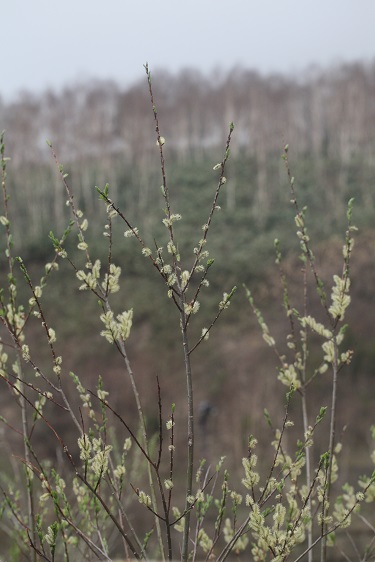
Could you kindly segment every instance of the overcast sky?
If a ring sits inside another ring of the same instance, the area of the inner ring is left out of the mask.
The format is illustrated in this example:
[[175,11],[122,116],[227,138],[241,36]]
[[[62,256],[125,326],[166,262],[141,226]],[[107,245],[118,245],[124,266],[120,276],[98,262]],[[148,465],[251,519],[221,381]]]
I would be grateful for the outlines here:
[[375,0],[132,0],[0,0],[1,38],[0,94],[7,100],[23,89],[39,92],[48,87],[58,89],[64,85],[91,78],[111,78],[124,85],[143,78],[143,64],[147,61],[154,72],[160,67],[175,72],[184,67],[195,67],[208,74],[215,68],[228,69],[236,65],[259,70],[263,73],[276,72],[297,73],[313,63],[325,67],[333,64],[358,60],[369,61],[375,59]]

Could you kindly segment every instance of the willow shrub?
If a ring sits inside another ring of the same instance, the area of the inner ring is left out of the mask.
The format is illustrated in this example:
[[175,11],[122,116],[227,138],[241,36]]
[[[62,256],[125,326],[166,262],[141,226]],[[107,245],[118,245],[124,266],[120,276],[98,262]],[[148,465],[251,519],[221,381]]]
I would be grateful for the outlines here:
[[[223,288],[223,295],[217,299],[217,312],[210,322],[199,328],[200,337],[195,338],[190,326],[199,324],[200,302],[206,298],[214,263],[207,248],[226,181],[226,168],[234,126],[230,124],[223,157],[213,168],[217,175],[216,186],[205,224],[195,236],[196,242],[191,255],[179,255],[178,225],[183,216],[174,209],[172,192],[167,181],[164,154],[165,141],[160,128],[149,68],[145,65],[160,159],[165,235],[162,245],[146,243],[130,216],[112,200],[109,185],[97,189],[106,214],[104,233],[108,243],[108,258],[104,264],[90,252],[89,222],[76,204],[69,179],[52,146],[48,143],[58,166],[72,218],[63,234],[49,233],[55,254],[36,283],[22,259],[14,256],[10,202],[7,190],[7,164],[3,135],[1,139],[3,214],[0,218],[2,235],[0,374],[9,417],[1,416],[11,470],[4,468],[1,477],[1,548],[7,560],[114,560],[113,556],[138,559],[225,560],[228,556],[241,553],[251,560],[327,560],[327,547],[334,544],[336,532],[351,525],[353,515],[359,512],[362,502],[375,498],[374,474],[362,478],[360,483],[337,490],[339,444],[335,431],[339,371],[351,361],[352,351],[345,348],[345,315],[350,302],[350,263],[353,247],[352,202],[348,206],[342,263],[329,288],[320,279],[306,225],[306,208],[301,208],[288,160],[288,145],[283,149],[300,249],[305,300],[301,311],[293,307],[279,245],[276,240],[276,260],[284,293],[284,308],[290,326],[285,352],[279,351],[281,342],[276,342],[248,288],[238,298],[247,299],[258,320],[264,341],[277,356],[280,400],[285,402],[284,417],[276,424],[265,414],[272,429],[272,460],[268,469],[259,473],[256,436],[248,435],[248,451],[233,479],[225,468],[225,450],[216,467],[208,467],[194,455],[196,417],[193,396],[194,373],[191,360],[195,350],[214,334],[214,328],[231,303],[237,287]],[[127,345],[132,330],[133,310],[126,307],[126,289],[123,294],[124,310],[115,309],[113,295],[121,291],[121,269],[113,260],[113,222],[122,223],[125,237],[132,237],[140,252],[165,285],[166,298],[172,301],[176,311],[174,331],[180,330],[183,367],[186,381],[186,435],[184,448],[176,443],[175,408],[180,406],[181,397],[165,409],[159,383],[155,387],[155,401],[158,405],[158,432],[151,436]],[[102,336],[121,358],[124,375],[131,385],[138,421],[114,410],[104,377],[99,377],[96,389],[89,388],[76,372],[67,372],[64,358],[59,354],[58,333],[51,324],[42,300],[49,284],[57,283],[59,265],[64,260],[70,265],[80,290],[90,294],[98,302]],[[310,387],[323,375],[330,383],[330,407],[316,408],[309,401]],[[57,463],[52,463],[36,435],[40,426],[45,426],[59,451]],[[300,402],[301,419],[297,423],[298,441],[287,438],[293,423],[289,410],[295,401]],[[307,286],[311,277],[319,298],[321,311],[310,311]],[[323,419],[329,419],[325,448],[319,451],[315,437]],[[309,355],[311,334],[320,339],[320,362],[312,364]],[[19,302],[17,274],[20,270],[30,293],[27,302]],[[66,244],[67,238],[76,235],[79,259],[69,254]],[[39,363],[39,347],[45,346],[49,360]],[[35,329],[43,330],[38,341],[29,337]],[[183,462],[186,467],[182,474],[176,472]],[[64,418],[64,432],[56,421]],[[67,390],[74,383],[73,395]]]

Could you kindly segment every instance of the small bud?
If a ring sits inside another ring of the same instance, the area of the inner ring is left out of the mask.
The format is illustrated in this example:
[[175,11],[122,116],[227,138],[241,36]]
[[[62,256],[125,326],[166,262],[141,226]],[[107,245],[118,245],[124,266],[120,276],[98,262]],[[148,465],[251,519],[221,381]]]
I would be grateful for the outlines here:
[[204,339],[203,340],[207,341],[209,338],[209,330],[207,328],[203,328],[202,331],[202,335],[200,336]]
[[166,423],[166,426],[167,430],[173,429],[171,428],[176,424],[171,420],[173,419],[169,419]]

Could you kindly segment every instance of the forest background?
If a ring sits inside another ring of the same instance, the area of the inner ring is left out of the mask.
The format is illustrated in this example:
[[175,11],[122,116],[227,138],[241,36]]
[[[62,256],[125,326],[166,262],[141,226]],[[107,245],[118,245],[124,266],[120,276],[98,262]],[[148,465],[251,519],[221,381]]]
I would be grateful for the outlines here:
[[[217,235],[211,239],[210,252],[217,268],[201,312],[203,325],[211,318],[224,288],[249,284],[276,338],[284,336],[288,328],[281,312],[282,290],[274,264],[273,241],[277,236],[286,255],[285,270],[291,279],[292,297],[297,304],[303,298],[297,240],[293,234],[293,215],[286,172],[280,156],[286,141],[289,145],[289,156],[301,203],[308,206],[308,227],[315,246],[321,278],[331,281],[335,257],[340,257],[348,199],[355,197],[354,223],[359,227],[352,264],[352,304],[348,316],[348,342],[355,352],[352,364],[341,372],[339,430],[345,445],[341,460],[341,480],[352,479],[367,467],[371,436],[368,429],[373,423],[374,317],[375,115],[375,64],[355,63],[307,73],[298,78],[275,75],[266,77],[241,69],[221,74],[215,81],[192,69],[174,75],[162,71],[155,75],[154,87],[165,145],[169,185],[177,208],[184,210],[180,239],[189,249],[194,243],[190,235],[204,223],[215,180],[212,168],[221,153],[230,120],[236,125],[225,187],[216,220]],[[7,154],[11,156],[8,189],[10,193],[15,247],[32,271],[50,260],[54,252],[48,233],[52,227],[56,234],[65,229],[69,214],[59,173],[44,140],[51,139],[72,185],[77,203],[91,223],[91,248],[104,262],[107,242],[102,235],[105,216],[101,216],[96,187],[110,183],[111,195],[151,242],[162,237],[159,157],[153,133],[153,118],[145,79],[130,87],[122,88],[113,81],[83,82],[64,89],[61,93],[23,94],[14,101],[0,102],[0,124],[6,130]],[[270,441],[264,430],[263,407],[267,407],[273,416],[281,415],[283,403],[273,399],[277,382],[275,360],[266,348],[244,295],[238,290],[223,323],[215,328],[215,335],[196,352],[196,403],[203,413],[208,405],[209,416],[201,420],[197,454],[214,462],[224,451],[235,465],[245,455],[249,432]],[[158,410],[155,401],[156,374],[162,382],[163,399],[168,405],[184,394],[179,336],[169,329],[173,308],[164,302],[165,287],[152,276],[133,239],[124,238],[118,230],[115,261],[123,268],[127,292],[126,308],[134,308],[134,328],[128,346],[149,419],[148,426],[158,431]],[[131,419],[135,409],[131,393],[118,387],[119,360],[99,334],[101,329],[96,303],[78,289],[79,284],[62,265],[59,284],[53,285],[45,296],[67,369],[72,368],[93,388],[100,373],[118,411]],[[39,438],[55,463],[59,454],[54,443],[47,440],[41,425]],[[316,407],[323,405],[329,382],[322,377],[316,392]],[[11,405],[5,393],[0,396],[0,411],[12,420]],[[184,418],[184,404],[175,416]]]

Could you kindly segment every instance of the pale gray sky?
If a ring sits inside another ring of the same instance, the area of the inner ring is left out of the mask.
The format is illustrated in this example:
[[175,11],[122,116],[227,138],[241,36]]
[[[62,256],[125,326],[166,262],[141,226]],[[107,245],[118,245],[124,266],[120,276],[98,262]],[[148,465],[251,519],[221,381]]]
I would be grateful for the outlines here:
[[58,89],[63,85],[90,78],[111,78],[123,85],[143,78],[143,63],[148,61],[152,71],[162,67],[174,72],[184,67],[195,67],[208,74],[216,67],[228,69],[236,65],[259,70],[263,73],[276,72],[297,72],[314,63],[324,67],[337,63],[358,60],[368,61],[375,59],[375,0],[184,0],[103,0],[0,0],[1,46],[0,94],[7,100],[23,89],[39,92],[49,86]]

